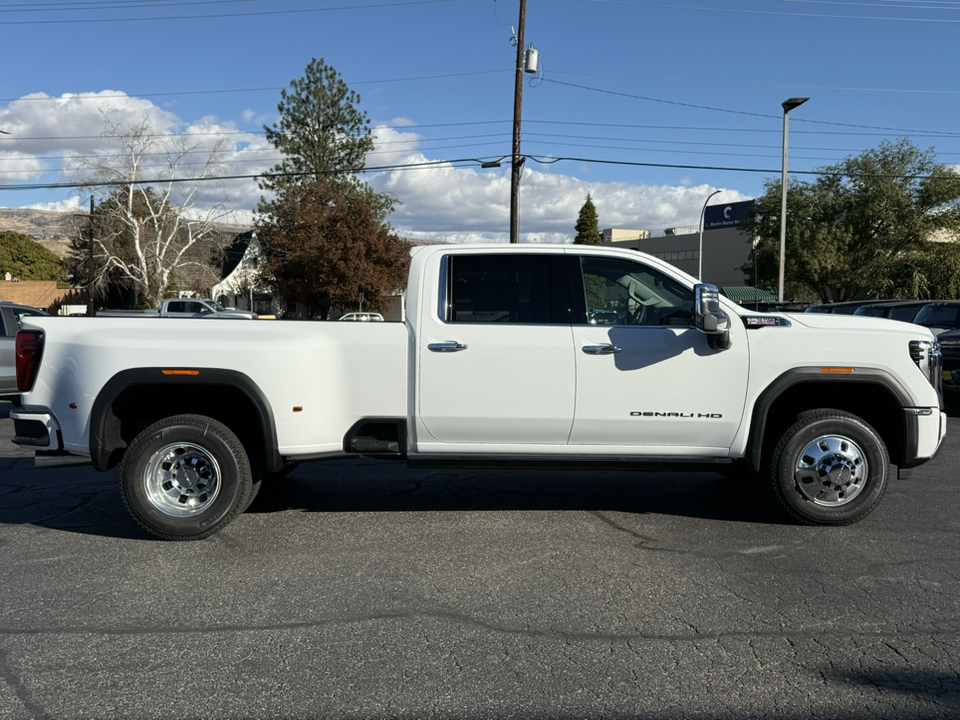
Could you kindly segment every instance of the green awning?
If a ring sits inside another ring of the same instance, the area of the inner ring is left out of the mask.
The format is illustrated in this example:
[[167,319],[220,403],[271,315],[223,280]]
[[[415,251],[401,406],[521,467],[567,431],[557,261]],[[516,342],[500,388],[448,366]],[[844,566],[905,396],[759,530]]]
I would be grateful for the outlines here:
[[776,302],[777,298],[776,294],[768,290],[763,289],[750,286],[722,286],[721,293],[734,302],[740,304],[758,302]]

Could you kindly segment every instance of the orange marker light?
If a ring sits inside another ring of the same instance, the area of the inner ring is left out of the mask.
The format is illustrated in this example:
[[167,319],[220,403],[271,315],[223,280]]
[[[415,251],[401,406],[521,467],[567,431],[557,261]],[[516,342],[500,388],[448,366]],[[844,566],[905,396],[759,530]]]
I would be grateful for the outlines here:
[[198,370],[163,370],[162,373],[166,376],[196,376],[200,374]]
[[842,373],[851,374],[855,373],[855,368],[820,368],[820,372],[825,373]]

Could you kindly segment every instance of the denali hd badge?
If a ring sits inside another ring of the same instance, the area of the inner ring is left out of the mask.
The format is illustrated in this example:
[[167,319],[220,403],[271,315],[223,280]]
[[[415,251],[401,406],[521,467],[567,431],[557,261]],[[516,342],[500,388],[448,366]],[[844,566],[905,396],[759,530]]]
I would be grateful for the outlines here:
[[717,419],[722,418],[722,414],[716,413],[694,413],[672,412],[646,411],[631,411],[630,415],[633,417],[664,417],[687,418],[694,418]]

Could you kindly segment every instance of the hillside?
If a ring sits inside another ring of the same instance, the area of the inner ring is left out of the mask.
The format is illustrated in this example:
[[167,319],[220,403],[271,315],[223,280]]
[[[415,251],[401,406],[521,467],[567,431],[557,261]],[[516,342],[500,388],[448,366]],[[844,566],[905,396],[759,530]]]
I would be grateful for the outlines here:
[[[18,209],[0,208],[0,232],[15,232],[30,236],[37,242],[61,258],[66,256],[69,250],[70,240],[77,232],[78,221],[84,217],[86,213],[73,213],[26,209]],[[227,232],[241,233],[250,229],[246,227],[235,225],[223,225],[222,229]]]
[[0,208],[0,232],[15,232],[30,236],[37,242],[60,257],[64,258],[69,248],[69,238],[75,234],[77,221],[79,216],[69,213],[27,209],[12,209]]

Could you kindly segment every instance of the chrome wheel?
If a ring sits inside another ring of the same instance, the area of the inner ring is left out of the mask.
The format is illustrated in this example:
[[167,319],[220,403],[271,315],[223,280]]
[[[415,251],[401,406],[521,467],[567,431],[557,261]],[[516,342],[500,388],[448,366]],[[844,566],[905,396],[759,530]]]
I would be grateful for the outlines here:
[[203,512],[213,504],[219,494],[222,483],[222,474],[216,459],[205,448],[189,443],[174,443],[162,447],[152,454],[143,471],[143,488],[148,502],[161,513],[176,518],[186,518]]
[[829,435],[815,439],[804,448],[797,459],[794,475],[799,491],[809,500],[818,505],[828,507],[840,506],[850,502],[860,494],[869,475],[870,468],[865,453],[858,444],[849,438],[838,435]]

